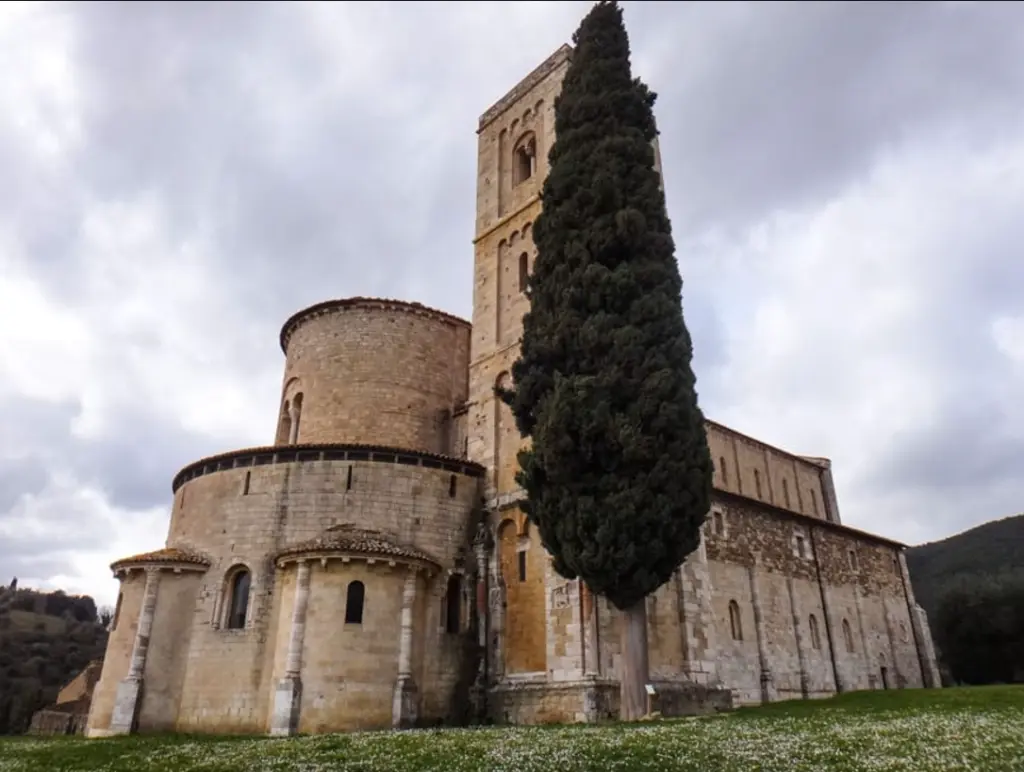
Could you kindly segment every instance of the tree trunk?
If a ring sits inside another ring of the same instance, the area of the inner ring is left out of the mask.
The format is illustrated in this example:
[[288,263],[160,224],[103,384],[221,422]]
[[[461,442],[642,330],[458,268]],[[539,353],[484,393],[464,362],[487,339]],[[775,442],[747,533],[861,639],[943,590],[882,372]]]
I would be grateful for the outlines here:
[[648,711],[648,696],[646,690],[649,675],[646,597],[633,606],[622,611],[621,638],[622,654],[620,680],[620,718],[624,721],[635,721],[645,716]]

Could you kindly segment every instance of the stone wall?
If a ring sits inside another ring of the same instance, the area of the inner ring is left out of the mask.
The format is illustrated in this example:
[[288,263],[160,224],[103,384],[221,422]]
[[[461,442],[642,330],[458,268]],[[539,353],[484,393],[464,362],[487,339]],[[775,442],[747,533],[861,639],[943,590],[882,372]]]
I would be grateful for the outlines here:
[[470,329],[467,321],[416,304],[355,298],[318,304],[291,317],[281,333],[287,356],[275,444],[288,444],[290,418],[285,405],[301,396],[296,443],[367,443],[439,453],[451,453],[451,411],[466,400]]
[[911,607],[899,577],[899,546],[879,538],[780,511],[773,511],[733,497],[718,496],[705,528],[719,650],[718,673],[722,683],[734,690],[737,703],[746,704],[778,699],[821,696],[848,690],[922,685],[921,666],[908,635]]
[[116,699],[118,685],[128,672],[140,614],[145,584],[145,575],[143,571],[131,571],[121,580],[118,611],[115,624],[109,634],[101,675],[94,689],[89,715],[87,735],[101,735],[110,725]]

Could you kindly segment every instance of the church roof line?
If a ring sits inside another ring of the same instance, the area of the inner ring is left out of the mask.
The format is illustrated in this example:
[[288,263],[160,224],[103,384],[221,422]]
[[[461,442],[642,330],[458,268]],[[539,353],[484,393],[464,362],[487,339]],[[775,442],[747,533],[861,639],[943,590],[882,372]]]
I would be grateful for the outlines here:
[[369,309],[404,312],[471,329],[471,322],[455,315],[415,302],[384,298],[358,297],[336,299],[323,301],[298,311],[286,320],[280,332],[280,344],[283,352],[287,354],[288,341],[297,328],[309,319],[329,313],[351,309]]

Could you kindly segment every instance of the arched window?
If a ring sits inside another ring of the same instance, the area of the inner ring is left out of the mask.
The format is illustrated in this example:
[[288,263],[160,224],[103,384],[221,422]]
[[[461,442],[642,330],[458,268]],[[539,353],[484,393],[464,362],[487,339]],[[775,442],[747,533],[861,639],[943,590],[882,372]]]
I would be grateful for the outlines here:
[[535,172],[536,164],[536,142],[532,133],[527,133],[517,144],[513,153],[513,185],[517,185],[531,178]]
[[855,572],[858,571],[858,565],[857,554],[855,549],[851,548],[848,552],[848,557],[850,569]]
[[288,444],[291,433],[291,404],[290,400],[286,400],[283,405],[281,415],[280,424],[277,437],[277,445],[283,445]]
[[246,624],[251,582],[251,575],[247,569],[239,568],[231,576],[228,584],[229,592],[226,625],[227,629],[244,629]]
[[529,269],[528,256],[526,252],[524,252],[519,256],[518,263],[518,276],[519,282],[518,286],[520,294],[526,291]]
[[812,648],[816,650],[820,649],[821,646],[820,635],[818,624],[816,617],[812,614],[809,618],[809,625],[811,644]]
[[447,633],[455,634],[461,631],[461,596],[462,590],[461,575],[457,574],[453,574],[448,580],[445,597],[445,629]]
[[364,584],[360,581],[353,581],[348,585],[345,613],[345,624],[361,624],[363,616],[365,592]]
[[303,399],[303,395],[300,391],[292,398],[291,417],[291,423],[289,440],[289,444],[296,444],[298,439]]
[[854,641],[851,628],[849,623],[845,618],[842,622],[842,631],[847,652],[854,653]]
[[729,607],[728,605],[731,633],[733,640],[739,641],[743,641],[742,625],[739,606],[737,602],[734,600],[729,602]]

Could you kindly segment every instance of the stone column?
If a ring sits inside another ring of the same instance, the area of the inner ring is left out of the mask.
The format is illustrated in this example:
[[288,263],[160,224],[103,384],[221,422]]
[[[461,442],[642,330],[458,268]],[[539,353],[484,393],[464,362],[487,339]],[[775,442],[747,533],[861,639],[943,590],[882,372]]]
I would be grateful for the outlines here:
[[790,575],[786,581],[792,616],[793,626],[798,657],[799,677],[799,683],[802,699],[809,699],[809,680],[806,662],[805,646],[801,628],[801,620],[796,600],[793,579]]
[[941,688],[942,684],[937,662],[934,646],[926,613],[923,608],[916,603],[904,552],[900,551],[899,556],[899,565],[911,620],[911,625],[922,673],[922,680],[924,688]]
[[398,675],[393,694],[393,713],[392,724],[394,728],[408,728],[414,725],[418,717],[417,704],[417,690],[412,671],[412,657],[414,626],[414,614],[418,577],[415,569],[410,568],[405,580],[401,616],[401,625],[398,667]]
[[504,655],[505,645],[505,626],[506,608],[505,585],[502,570],[500,548],[500,544],[496,538],[492,558],[492,579],[488,602],[489,610],[492,617],[490,631],[493,656],[492,679],[495,683],[504,677],[505,667]]
[[281,736],[296,734],[301,705],[301,669],[311,577],[311,565],[305,561],[299,561],[297,568],[296,588],[293,604],[290,635],[284,676],[276,685],[271,722],[271,736]]
[[773,701],[776,695],[768,656],[757,574],[758,566],[756,558],[754,564],[748,567],[748,571],[755,627],[755,633],[760,669],[761,699],[764,704]]
[[713,685],[719,682],[717,667],[717,655],[715,639],[715,623],[711,600],[712,592],[705,541],[702,529],[700,543],[697,549],[687,557],[679,570],[680,574],[679,600],[683,631],[684,674],[691,680],[702,685]]
[[159,568],[145,568],[146,577],[140,614],[136,632],[128,675],[118,684],[110,726],[110,734],[127,734],[132,733],[139,710],[146,663],[157,598],[160,576]]
[[601,670],[599,628],[598,599],[581,579],[580,585],[581,633],[585,684],[583,698],[584,722],[594,723],[600,720],[601,708],[599,691],[597,685]]
[[299,406],[295,405],[293,401],[289,408],[290,429],[289,432],[288,444],[292,445],[296,444],[298,435],[300,414],[301,412]]

